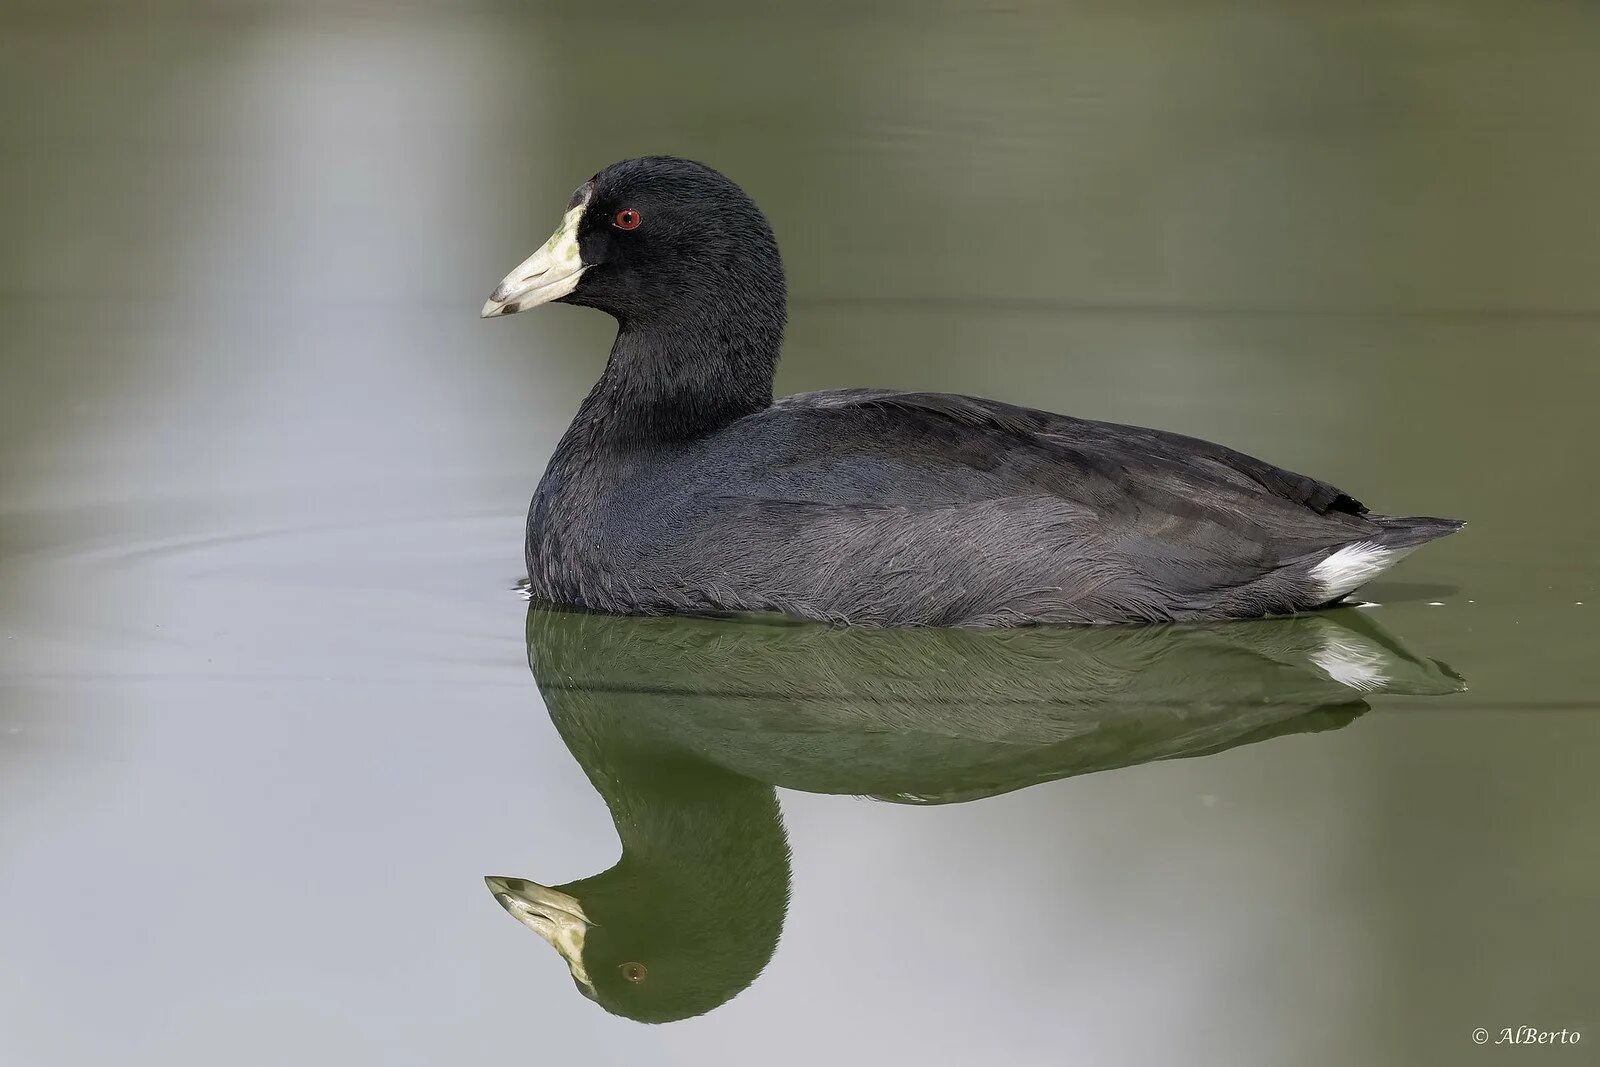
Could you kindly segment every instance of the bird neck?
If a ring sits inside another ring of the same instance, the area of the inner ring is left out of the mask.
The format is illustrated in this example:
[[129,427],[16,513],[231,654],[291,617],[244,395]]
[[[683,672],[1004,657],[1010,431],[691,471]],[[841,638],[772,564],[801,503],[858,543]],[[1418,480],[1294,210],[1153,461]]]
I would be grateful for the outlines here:
[[656,752],[618,761],[618,753],[611,753],[605,775],[592,778],[610,809],[622,849],[617,869],[649,881],[660,891],[672,886],[696,893],[750,898],[737,905],[738,910],[749,910],[753,901],[767,898],[780,914],[787,896],[789,878],[788,847],[773,787],[728,773],[705,762]]
[[687,311],[680,308],[669,321],[621,321],[604,374],[581,407],[573,428],[583,427],[591,438],[599,437],[621,445],[656,446],[697,439],[772,404],[774,375],[781,347],[784,319],[782,288],[775,293],[722,293]]
[[634,719],[648,716],[647,705],[617,697],[618,707],[601,710],[588,700],[555,691],[546,693],[557,728],[609,809],[622,850],[614,867],[566,887],[581,899],[597,889],[611,896],[623,891],[649,901],[655,911],[716,916],[719,939],[754,946],[767,955],[776,944],[787,908],[791,876],[788,843],[773,787],[726,771],[676,745],[658,733],[638,733]]

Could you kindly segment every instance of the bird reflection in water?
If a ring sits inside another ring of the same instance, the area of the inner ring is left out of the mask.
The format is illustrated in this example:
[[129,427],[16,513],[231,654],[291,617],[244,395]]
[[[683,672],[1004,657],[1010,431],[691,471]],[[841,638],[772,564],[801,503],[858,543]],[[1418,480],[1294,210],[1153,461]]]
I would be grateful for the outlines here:
[[790,855],[774,787],[913,804],[963,803],[1062,778],[1165,759],[1206,755],[1281,735],[1341,728],[1366,711],[1369,694],[1445,695],[1465,688],[1447,666],[1411,654],[1355,609],[1267,620],[1196,625],[988,630],[834,628],[786,621],[596,615],[534,606],[526,619],[529,663],[555,727],[610,810],[623,851],[617,864],[597,875],[554,887],[511,876],[486,879],[502,907],[562,953],[581,992],[615,1014],[646,1022],[679,1020],[715,1009],[749,985],[768,963],[780,937],[789,895]]

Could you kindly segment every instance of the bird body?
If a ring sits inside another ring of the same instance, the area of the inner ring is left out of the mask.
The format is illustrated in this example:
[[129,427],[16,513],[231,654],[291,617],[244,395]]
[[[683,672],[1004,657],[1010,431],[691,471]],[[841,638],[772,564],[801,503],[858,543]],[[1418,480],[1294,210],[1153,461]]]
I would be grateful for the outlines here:
[[1251,617],[1310,609],[1337,601],[1411,549],[1461,528],[1458,520],[1378,516],[1336,487],[1209,442],[1162,431],[1079,419],[973,397],[860,389],[801,394],[772,402],[772,381],[785,318],[785,288],[776,243],[759,211],[736,185],[708,168],[667,156],[613,164],[579,190],[556,237],[498,288],[483,313],[502,314],[553,299],[603,308],[619,319],[619,333],[606,369],[557,448],[530,508],[526,552],[531,591],[543,601],[623,614],[778,612],[803,618],[878,625],[991,625],[1142,622]]

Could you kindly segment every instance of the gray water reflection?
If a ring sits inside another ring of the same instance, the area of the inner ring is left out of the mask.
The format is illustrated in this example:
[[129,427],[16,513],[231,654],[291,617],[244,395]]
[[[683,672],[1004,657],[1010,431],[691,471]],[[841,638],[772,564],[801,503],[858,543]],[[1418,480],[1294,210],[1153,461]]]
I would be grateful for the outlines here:
[[[1600,393],[1599,10],[1582,4],[817,3],[774,11],[743,5],[294,2],[10,3],[0,7],[0,986],[0,1063],[21,1065],[446,1064],[539,1056],[569,1062],[1314,1065],[1456,1063],[1475,1025],[1578,1026],[1595,1032],[1600,734],[1593,400]],[[795,293],[779,392],[854,385],[952,390],[1204,436],[1347,486],[1376,507],[1466,516],[1473,525],[1366,591],[1371,619],[1471,678],[1472,691],[1430,703],[1384,693],[1352,728],[1041,785],[976,803],[916,809],[785,790],[794,900],[772,966],[725,1008],[677,1026],[644,1028],[590,1009],[482,890],[484,871],[569,882],[615,861],[611,819],[531,693],[516,597],[523,512],[545,458],[602,365],[609,324],[571,308],[486,326],[475,317],[486,285],[545,235],[574,184],[610,160],[651,150],[705,158],[743,183],[773,219]]]

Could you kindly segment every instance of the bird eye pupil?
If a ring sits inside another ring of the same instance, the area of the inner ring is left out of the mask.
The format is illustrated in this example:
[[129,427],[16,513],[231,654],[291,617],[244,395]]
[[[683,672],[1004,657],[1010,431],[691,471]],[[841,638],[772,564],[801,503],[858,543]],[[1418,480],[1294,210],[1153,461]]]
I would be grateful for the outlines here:
[[630,230],[638,227],[641,221],[640,213],[633,209],[622,209],[615,216],[614,223],[619,229]]
[[643,981],[647,974],[647,969],[643,964],[635,962],[621,964],[620,970],[624,978],[631,983],[637,984]]

